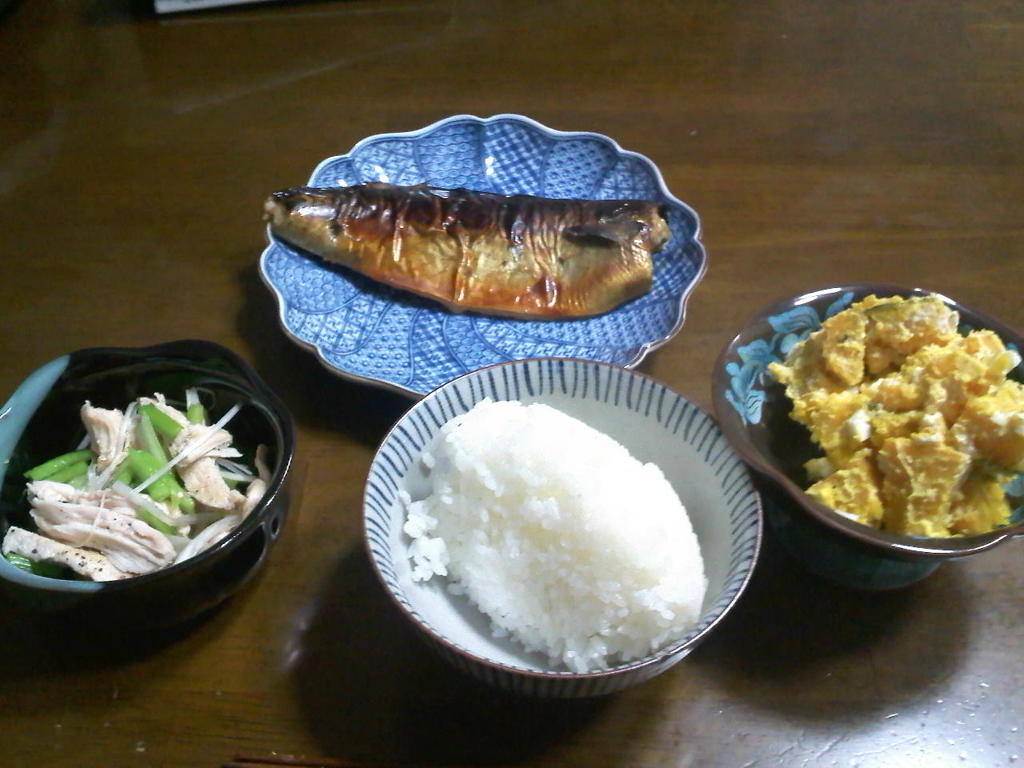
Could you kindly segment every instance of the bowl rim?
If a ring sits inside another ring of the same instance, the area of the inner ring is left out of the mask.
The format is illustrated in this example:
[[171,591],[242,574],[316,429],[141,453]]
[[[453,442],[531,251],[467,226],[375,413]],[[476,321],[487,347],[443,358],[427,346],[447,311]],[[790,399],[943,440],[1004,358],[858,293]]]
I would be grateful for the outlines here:
[[736,348],[756,338],[747,334],[751,328],[763,322],[768,317],[796,307],[837,297],[847,292],[854,293],[854,301],[871,294],[910,296],[935,295],[955,311],[967,313],[985,328],[995,331],[1005,342],[1009,341],[1024,351],[1024,336],[1006,324],[982,311],[940,292],[923,287],[871,282],[855,282],[842,285],[815,289],[793,296],[778,299],[749,315],[739,331],[722,349],[716,359],[713,371],[712,401],[719,423],[727,438],[748,464],[783,490],[786,496],[815,521],[832,531],[850,537],[874,550],[909,560],[942,559],[974,555],[992,548],[1008,539],[1024,535],[1024,520],[980,535],[940,538],[926,538],[885,532],[849,519],[807,495],[801,487],[776,467],[750,441],[746,428],[740,424],[734,409],[723,394],[729,388],[724,365],[736,356]]
[[[362,524],[364,549],[379,583],[390,600],[411,623],[428,638],[451,653],[473,664],[482,666],[498,673],[549,681],[579,681],[596,680],[630,674],[658,665],[674,657],[680,660],[702,642],[735,607],[748,587],[760,558],[764,535],[764,513],[761,495],[741,455],[736,452],[736,456],[744,470],[756,505],[754,520],[755,534],[750,562],[733,595],[710,622],[696,634],[671,644],[639,659],[605,669],[582,672],[551,670],[532,670],[483,657],[455,643],[421,620],[400,601],[384,577],[369,541],[366,512],[368,488],[364,489]],[[535,357],[500,362],[464,373],[437,387],[403,413],[382,439],[370,464],[371,471],[383,449],[404,421],[416,410],[462,379],[482,375],[488,370],[545,362],[606,367],[619,370],[626,375],[644,378],[675,396],[704,415],[714,427],[720,431],[727,447],[735,451],[716,421],[708,412],[673,388],[648,374],[606,362],[567,357]]]
[[92,594],[117,592],[173,577],[187,569],[227,551],[236,549],[254,528],[263,527],[265,511],[281,491],[293,462],[296,442],[294,420],[288,408],[251,365],[237,353],[221,344],[209,340],[186,338],[144,346],[101,346],[76,349],[39,366],[22,379],[18,387],[34,374],[61,359],[106,354],[144,359],[163,356],[185,359],[189,349],[204,349],[228,359],[234,367],[232,372],[244,380],[250,397],[261,402],[278,422],[282,434],[281,457],[262,498],[238,526],[216,544],[186,560],[149,573],[118,580],[101,582],[53,578],[23,571],[5,562],[0,562],[0,580],[15,583],[20,586],[55,593],[73,593]]
[[[632,359],[620,366],[632,370],[652,352],[668,343],[681,331],[686,319],[689,299],[706,274],[709,260],[707,249],[702,241],[703,223],[696,210],[669,190],[659,166],[647,156],[636,151],[624,149],[614,138],[597,132],[553,129],[526,115],[515,113],[497,113],[485,118],[467,113],[459,113],[435,121],[424,127],[405,131],[376,133],[358,140],[347,152],[329,156],[319,161],[310,175],[308,183],[312,185],[321,171],[331,163],[351,157],[354,153],[376,142],[393,139],[417,139],[450,124],[461,122],[470,122],[483,126],[505,122],[523,124],[559,141],[586,139],[596,140],[609,145],[617,155],[635,160],[651,171],[659,191],[671,203],[680,207],[694,221],[694,231],[690,238],[700,257],[699,269],[678,298],[676,322],[663,337],[642,343]],[[327,360],[321,347],[296,335],[286,323],[287,306],[283,295],[273,283],[266,269],[266,258],[278,241],[272,236],[269,225],[265,229],[266,244],[258,263],[258,272],[262,281],[276,299],[278,324],[291,341],[313,353],[319,363],[333,375],[354,382],[380,387],[416,400],[426,397],[430,392],[423,393],[392,381],[347,371],[336,367]],[[464,371],[460,376],[473,371]]]

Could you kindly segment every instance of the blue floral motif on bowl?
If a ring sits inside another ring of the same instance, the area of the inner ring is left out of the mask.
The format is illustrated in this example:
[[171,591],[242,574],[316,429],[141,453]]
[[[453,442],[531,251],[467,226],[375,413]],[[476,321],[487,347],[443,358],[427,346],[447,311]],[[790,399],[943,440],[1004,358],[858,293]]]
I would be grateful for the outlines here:
[[729,377],[729,390],[724,395],[746,424],[757,424],[761,422],[762,408],[765,398],[764,385],[770,363],[782,361],[793,347],[821,328],[823,321],[852,305],[853,293],[847,292],[830,304],[822,317],[812,305],[801,305],[782,313],[768,317],[767,322],[772,332],[770,337],[758,339],[736,349],[741,362],[729,361],[725,367]]

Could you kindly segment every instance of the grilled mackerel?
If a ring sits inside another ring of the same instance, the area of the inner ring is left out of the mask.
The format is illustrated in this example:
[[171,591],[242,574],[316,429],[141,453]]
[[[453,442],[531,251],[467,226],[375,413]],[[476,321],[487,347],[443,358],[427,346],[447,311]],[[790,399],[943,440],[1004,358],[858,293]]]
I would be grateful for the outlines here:
[[649,291],[652,283],[652,257],[671,237],[664,215],[655,203],[636,200],[568,200],[417,186],[406,187],[376,182],[341,188],[298,187],[273,193],[265,203],[265,217],[275,237],[317,256],[352,269],[383,283],[437,300],[451,310],[539,318],[583,317],[601,314]]

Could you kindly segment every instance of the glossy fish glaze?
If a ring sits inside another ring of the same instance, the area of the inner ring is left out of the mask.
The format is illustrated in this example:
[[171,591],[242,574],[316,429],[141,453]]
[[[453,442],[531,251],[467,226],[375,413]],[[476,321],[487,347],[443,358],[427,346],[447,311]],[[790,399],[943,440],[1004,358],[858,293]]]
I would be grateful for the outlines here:
[[570,200],[433,188],[424,185],[409,187],[373,182],[345,188],[298,187],[273,193],[265,203],[265,217],[273,235],[310,253],[355,270],[375,280],[440,301],[450,309],[539,318],[584,317],[603,313],[650,290],[653,273],[652,255],[671,237],[669,227],[656,203],[634,200]]

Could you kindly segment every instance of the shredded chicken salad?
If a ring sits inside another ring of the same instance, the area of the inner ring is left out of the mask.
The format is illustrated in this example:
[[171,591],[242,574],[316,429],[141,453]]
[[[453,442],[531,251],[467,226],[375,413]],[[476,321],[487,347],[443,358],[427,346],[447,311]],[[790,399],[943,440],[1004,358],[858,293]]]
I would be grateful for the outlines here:
[[37,574],[51,577],[111,581],[149,573],[181,562],[215,545],[237,527],[263,497],[269,481],[265,446],[258,447],[253,458],[254,469],[239,461],[243,458],[225,427],[240,409],[236,404],[210,425],[197,389],[188,389],[183,403],[172,404],[160,393],[136,399],[123,410],[99,408],[86,401],[79,412],[86,434],[78,448],[26,471],[26,493],[35,530],[11,525],[3,538],[2,553],[11,564]]

